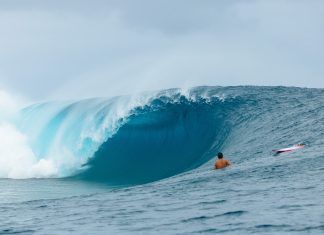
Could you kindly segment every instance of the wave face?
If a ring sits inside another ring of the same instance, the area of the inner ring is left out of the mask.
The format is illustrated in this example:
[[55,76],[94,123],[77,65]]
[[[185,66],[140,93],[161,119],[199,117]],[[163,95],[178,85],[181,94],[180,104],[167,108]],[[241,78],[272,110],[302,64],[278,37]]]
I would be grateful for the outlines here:
[[91,179],[99,179],[104,180],[108,178],[115,180],[119,183],[130,183],[147,182],[167,177],[194,168],[208,161],[222,145],[229,131],[230,126],[225,124],[226,121],[223,102],[216,98],[209,102],[203,99],[196,100],[192,101],[183,96],[177,95],[174,97],[161,97],[153,99],[149,104],[133,110],[126,123],[120,127],[117,133],[102,144],[94,156],[87,164],[91,167],[82,175],[86,178]]
[[[284,135],[290,143],[303,141],[307,143],[307,139],[296,138],[296,134],[300,129],[299,121],[303,120],[308,110],[323,113],[323,108],[319,100],[323,100],[323,90],[276,87],[196,87],[184,92],[178,89],[174,89],[131,96],[125,96],[108,99],[101,98],[85,100],[74,102],[57,102],[38,104],[23,109],[15,119],[15,126],[26,138],[35,159],[33,164],[42,169],[43,165],[51,169],[50,174],[43,174],[44,169],[34,174],[30,173],[25,177],[72,177],[103,182],[120,185],[144,183],[168,177],[197,167],[207,162],[226,146],[233,145],[241,149],[248,146],[254,139],[260,139],[258,146],[252,146],[262,151],[264,144],[275,146],[283,143]],[[314,117],[306,120],[322,123],[318,118]],[[292,132],[290,137],[286,132]]]

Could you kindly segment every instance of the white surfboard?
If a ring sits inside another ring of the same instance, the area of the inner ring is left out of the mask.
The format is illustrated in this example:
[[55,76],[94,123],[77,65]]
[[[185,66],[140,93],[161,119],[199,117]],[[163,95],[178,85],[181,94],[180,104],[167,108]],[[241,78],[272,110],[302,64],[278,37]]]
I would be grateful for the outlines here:
[[278,153],[287,152],[288,152],[303,148],[306,146],[303,144],[297,144],[290,147],[286,148],[285,148],[274,150],[271,151]]

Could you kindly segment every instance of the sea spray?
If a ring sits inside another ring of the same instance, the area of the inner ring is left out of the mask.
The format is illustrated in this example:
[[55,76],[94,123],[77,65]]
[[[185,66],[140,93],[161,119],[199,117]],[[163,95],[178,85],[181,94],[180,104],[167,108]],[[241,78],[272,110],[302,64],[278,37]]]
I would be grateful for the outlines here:
[[15,98],[7,92],[0,90],[0,162],[0,178],[9,178],[20,179],[33,177],[40,178],[56,176],[57,174],[57,170],[52,162],[44,159],[40,159],[38,160],[28,142],[28,137],[16,128],[14,121],[14,117],[24,102],[20,99]]

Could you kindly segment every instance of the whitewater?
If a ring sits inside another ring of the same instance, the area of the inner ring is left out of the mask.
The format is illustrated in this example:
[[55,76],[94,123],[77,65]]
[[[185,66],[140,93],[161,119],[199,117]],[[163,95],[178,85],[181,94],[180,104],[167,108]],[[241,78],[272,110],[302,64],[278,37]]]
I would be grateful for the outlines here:
[[[248,86],[226,87],[204,87],[185,89],[171,89],[124,96],[38,103],[16,108],[9,98],[0,93],[0,188],[0,234],[65,234],[69,233],[82,234],[188,234],[244,234],[248,233],[265,234],[319,234],[324,232],[324,174],[324,89],[317,89],[290,87],[260,87]],[[232,162],[232,166],[222,170],[212,170],[215,157],[220,150]],[[305,144],[305,148],[288,153],[274,154],[271,150],[288,147],[299,142]]]

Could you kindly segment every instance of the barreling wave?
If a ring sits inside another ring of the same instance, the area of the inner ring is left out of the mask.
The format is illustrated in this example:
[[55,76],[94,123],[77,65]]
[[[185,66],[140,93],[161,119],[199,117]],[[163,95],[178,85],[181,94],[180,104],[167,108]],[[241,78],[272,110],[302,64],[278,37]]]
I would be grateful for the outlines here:
[[89,179],[98,179],[103,180],[110,179],[116,182],[125,184],[129,183],[148,182],[174,175],[181,172],[194,168],[208,161],[223,144],[230,130],[230,126],[226,119],[226,115],[223,110],[225,102],[216,97],[209,101],[202,98],[191,100],[184,96],[179,94],[169,97],[161,97],[155,98],[146,105],[142,107],[135,108],[128,117],[127,120],[112,137],[103,142],[93,156],[86,164],[90,168],[79,176]]
[[76,102],[56,102],[36,104],[22,110],[16,120],[17,129],[27,137],[28,143],[36,159],[28,168],[33,168],[37,165],[35,172],[23,173],[13,178],[46,177],[75,177],[92,180],[98,180],[116,184],[143,183],[171,176],[198,166],[209,160],[221,146],[225,140],[230,130],[230,126],[226,118],[226,99],[222,93],[206,94],[207,89],[199,88],[186,92],[176,89],[142,94],[135,96],[124,96],[107,99],[103,98],[89,99]]
[[[23,146],[21,151],[14,154],[22,155],[4,170],[0,168],[0,176],[13,178],[50,177],[74,177],[88,180],[101,181],[113,184],[133,184],[149,182],[171,176],[197,167],[209,161],[229,140],[233,143],[237,142],[237,137],[249,132],[254,133],[239,138],[240,142],[248,142],[263,135],[267,136],[273,130],[269,127],[264,127],[264,119],[270,116],[274,110],[284,110],[287,102],[291,104],[298,99],[301,90],[296,88],[236,87],[197,87],[186,91],[173,89],[156,92],[149,92],[133,96],[125,96],[110,98],[100,98],[83,100],[76,102],[56,102],[37,104],[25,108],[15,117],[13,127],[7,127],[6,132],[14,130],[14,139],[19,139],[19,145]],[[277,120],[290,118],[282,115]],[[29,156],[27,161],[22,161],[25,155]],[[293,94],[289,100],[285,100],[289,94]]]

